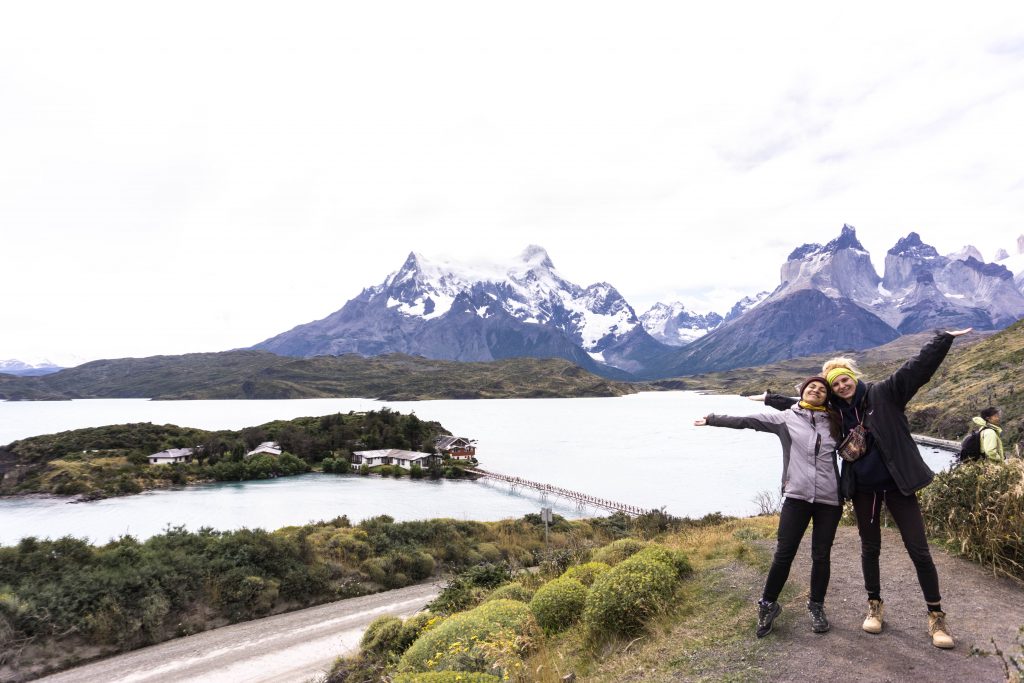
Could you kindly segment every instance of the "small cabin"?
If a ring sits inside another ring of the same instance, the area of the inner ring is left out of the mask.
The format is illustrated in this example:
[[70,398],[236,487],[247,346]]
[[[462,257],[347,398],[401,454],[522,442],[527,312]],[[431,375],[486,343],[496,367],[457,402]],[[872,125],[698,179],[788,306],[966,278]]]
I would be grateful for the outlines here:
[[445,457],[468,460],[475,457],[476,447],[476,440],[469,439],[464,437],[446,436],[440,436],[435,441],[435,449]]
[[277,442],[269,441],[260,444],[252,450],[246,453],[245,458],[247,459],[260,454],[267,454],[275,456],[281,456],[282,450]]
[[383,449],[379,450],[355,451],[350,461],[355,468],[364,464],[370,467],[381,465],[396,465],[407,470],[411,469],[413,464],[418,464],[425,469],[438,460],[438,456],[428,453],[395,449]]
[[185,463],[190,462],[193,456],[195,449],[191,448],[175,448],[162,451],[148,456],[149,465],[157,465],[177,463]]

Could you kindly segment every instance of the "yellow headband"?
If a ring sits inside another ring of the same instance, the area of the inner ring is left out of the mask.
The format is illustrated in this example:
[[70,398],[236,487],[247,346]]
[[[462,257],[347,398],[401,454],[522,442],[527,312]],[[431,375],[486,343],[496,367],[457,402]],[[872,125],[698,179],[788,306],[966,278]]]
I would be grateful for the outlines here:
[[843,367],[838,367],[829,371],[826,376],[826,379],[830,387],[839,376],[846,375],[856,381],[856,376],[850,369]]

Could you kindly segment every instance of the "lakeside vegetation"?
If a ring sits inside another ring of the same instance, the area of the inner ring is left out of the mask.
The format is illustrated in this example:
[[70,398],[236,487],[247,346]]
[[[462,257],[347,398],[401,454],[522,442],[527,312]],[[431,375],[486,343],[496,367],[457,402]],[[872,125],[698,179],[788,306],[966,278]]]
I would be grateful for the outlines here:
[[[94,498],[137,493],[144,490],[208,481],[237,481],[299,474],[316,469],[328,472],[349,472],[352,451],[394,448],[432,453],[436,436],[449,433],[438,423],[384,408],[374,411],[280,420],[238,430],[208,431],[185,427],[139,423],[80,429],[19,440],[0,448],[0,473],[5,473],[0,494],[46,493]],[[147,456],[169,448],[195,448],[193,462],[151,465]],[[461,463],[447,462],[424,471],[415,466],[409,476],[462,477]],[[248,458],[245,454],[264,441],[276,441],[283,449],[282,455],[258,454]],[[372,471],[398,477],[406,472],[399,467],[378,466]]]
[[0,547],[0,680],[16,680],[57,668],[66,668],[83,659],[118,652],[227,624],[343,598],[367,594],[478,566],[500,566],[502,573],[538,564],[546,557],[564,558],[630,533],[630,521],[623,516],[570,522],[557,515],[549,533],[550,551],[544,541],[544,525],[538,514],[519,519],[487,523],[447,519],[396,523],[385,515],[351,525],[347,517],[269,532],[258,529],[220,532],[209,529],[191,532],[175,527],[142,543],[129,536],[97,547],[71,537],[49,540],[26,538],[14,546]]
[[276,399],[354,397],[399,400],[621,396],[638,390],[633,384],[608,380],[561,359],[514,358],[487,362],[463,362],[434,360],[397,353],[366,358],[353,354],[307,358],[285,357],[262,351],[232,351],[94,361],[42,377],[18,377],[0,374],[0,400],[61,400],[81,398],[150,398],[164,400],[229,399]]

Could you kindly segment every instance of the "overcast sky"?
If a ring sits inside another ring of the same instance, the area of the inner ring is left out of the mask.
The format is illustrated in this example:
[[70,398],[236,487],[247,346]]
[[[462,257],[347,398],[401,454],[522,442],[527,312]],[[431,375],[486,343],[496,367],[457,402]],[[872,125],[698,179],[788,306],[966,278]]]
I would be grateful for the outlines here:
[[612,283],[640,313],[657,301],[681,301],[693,310],[725,312],[739,297],[775,287],[785,257],[801,243],[832,240],[845,222],[854,225],[881,276],[886,249],[912,230],[944,254],[974,243],[990,261],[999,246],[1014,252],[1024,225],[1024,3],[846,3],[834,9],[830,3],[472,2],[8,2],[0,10],[0,224],[5,289],[0,301],[0,359],[86,359],[223,350],[253,344],[296,325],[323,317],[400,266],[410,251],[464,259],[512,257],[530,243],[544,245],[562,276],[583,286],[599,281]]

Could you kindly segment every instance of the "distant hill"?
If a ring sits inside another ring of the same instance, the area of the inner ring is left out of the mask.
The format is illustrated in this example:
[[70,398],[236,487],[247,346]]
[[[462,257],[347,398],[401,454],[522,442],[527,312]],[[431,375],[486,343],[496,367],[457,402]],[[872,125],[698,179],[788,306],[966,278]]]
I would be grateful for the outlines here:
[[545,397],[616,396],[636,392],[635,386],[602,378],[561,359],[514,358],[500,361],[471,363],[433,360],[397,354],[367,358],[355,355],[291,358],[262,351],[243,350],[237,351],[95,361],[42,377],[17,377],[0,375],[0,400],[57,400],[79,398],[236,399],[276,399],[342,397],[359,397],[398,400]]

